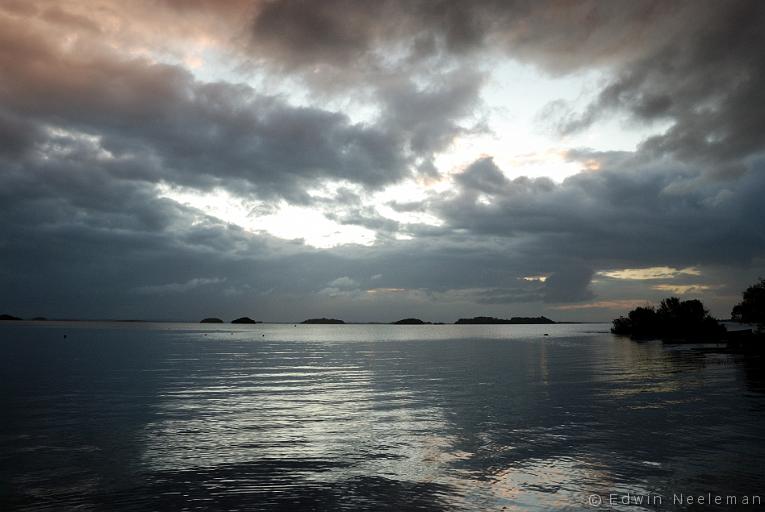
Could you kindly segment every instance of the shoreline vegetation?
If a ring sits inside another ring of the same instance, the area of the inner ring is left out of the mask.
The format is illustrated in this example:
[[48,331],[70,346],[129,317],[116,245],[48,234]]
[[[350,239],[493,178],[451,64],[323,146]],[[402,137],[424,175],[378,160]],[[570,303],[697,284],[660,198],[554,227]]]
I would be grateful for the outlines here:
[[658,306],[648,305],[635,308],[626,315],[612,320],[612,334],[627,336],[634,340],[660,339],[669,343],[718,343],[727,342],[729,346],[741,348],[757,348],[761,351],[765,345],[765,279],[760,278],[759,282],[746,289],[742,295],[742,301],[733,307],[730,321],[745,325],[753,325],[757,328],[729,330],[719,321],[711,316],[700,300],[694,299],[682,301],[676,297],[664,298]]
[[676,297],[670,297],[662,300],[658,308],[648,305],[635,308],[628,313],[627,317],[621,316],[613,321],[612,334],[627,335],[635,339],[661,339],[667,341],[718,341],[724,338],[727,332],[724,326],[711,316],[701,301],[695,299],[682,301]]

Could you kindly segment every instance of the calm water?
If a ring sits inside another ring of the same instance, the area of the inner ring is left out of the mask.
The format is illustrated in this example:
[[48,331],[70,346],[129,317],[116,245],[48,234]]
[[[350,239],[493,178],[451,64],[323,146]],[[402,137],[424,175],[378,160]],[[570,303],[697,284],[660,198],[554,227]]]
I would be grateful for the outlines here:
[[691,347],[674,348],[657,343],[637,343],[611,336],[603,324],[540,326],[204,326],[188,324],[11,324],[0,325],[0,510],[361,510],[580,510],[590,508],[588,494],[607,500],[610,493],[653,497],[652,505],[602,505],[602,509],[646,510],[695,508],[673,502],[673,495],[765,496],[765,380],[759,361]]

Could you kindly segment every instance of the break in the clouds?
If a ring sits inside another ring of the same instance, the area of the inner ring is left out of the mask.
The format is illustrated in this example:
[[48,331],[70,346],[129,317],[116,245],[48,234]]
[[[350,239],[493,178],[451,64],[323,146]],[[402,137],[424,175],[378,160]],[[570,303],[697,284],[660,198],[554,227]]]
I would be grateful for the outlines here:
[[53,2],[41,0],[0,4],[0,310],[27,316],[192,319],[211,315],[279,320],[318,316],[384,321],[412,315],[447,321],[466,315],[545,315],[558,319],[608,319],[633,305],[671,295],[702,298],[719,316],[726,316],[741,290],[765,270],[762,196],[765,191],[765,110],[762,89],[765,67],[765,8],[757,1],[657,2],[353,1],[115,2],[108,0]]

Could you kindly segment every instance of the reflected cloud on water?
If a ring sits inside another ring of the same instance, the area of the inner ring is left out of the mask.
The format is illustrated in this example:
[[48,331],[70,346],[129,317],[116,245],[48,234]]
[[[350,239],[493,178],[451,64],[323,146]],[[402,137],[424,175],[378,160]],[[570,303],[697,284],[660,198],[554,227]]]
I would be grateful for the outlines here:
[[190,327],[151,329],[78,329],[63,346],[57,329],[19,330],[1,346],[14,362],[1,367],[10,384],[1,398],[12,419],[2,429],[3,502],[21,509],[54,509],[63,503],[83,509],[238,510],[266,508],[439,510],[443,509],[580,510],[588,493],[626,492],[670,495],[673,491],[753,494],[761,483],[756,462],[765,452],[760,440],[764,398],[761,365],[728,354],[630,341],[590,332],[594,326],[542,326],[551,336],[543,337],[539,326],[462,327],[452,326],[264,326],[230,329]]

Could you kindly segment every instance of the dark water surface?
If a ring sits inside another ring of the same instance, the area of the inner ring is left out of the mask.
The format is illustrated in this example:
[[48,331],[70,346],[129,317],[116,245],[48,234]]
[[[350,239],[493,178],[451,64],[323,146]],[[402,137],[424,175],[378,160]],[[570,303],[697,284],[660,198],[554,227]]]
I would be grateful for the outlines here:
[[[633,342],[608,335],[604,324],[537,326],[343,326],[37,323],[0,325],[0,510],[582,510],[602,498],[602,509],[636,510],[689,509],[727,510],[732,507],[672,503],[676,494],[765,499],[765,380],[759,361],[692,347]],[[609,494],[633,496],[632,504],[608,504]],[[641,496],[654,499],[650,505],[633,503]]]

